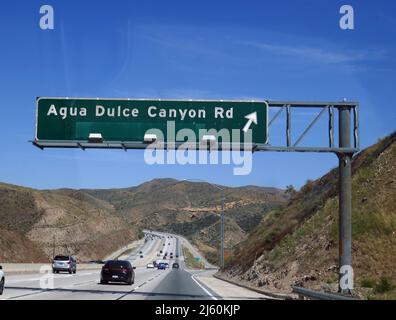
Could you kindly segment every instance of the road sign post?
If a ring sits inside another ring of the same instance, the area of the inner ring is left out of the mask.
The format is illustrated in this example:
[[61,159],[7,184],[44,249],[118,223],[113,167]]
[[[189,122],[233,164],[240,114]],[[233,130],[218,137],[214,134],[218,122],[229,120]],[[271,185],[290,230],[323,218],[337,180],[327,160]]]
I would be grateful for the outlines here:
[[[351,253],[352,231],[352,206],[351,165],[352,155],[348,153],[341,153],[338,155],[339,159],[339,281],[339,291],[343,293],[350,293],[353,288],[352,251]],[[350,108],[341,108],[339,111],[339,145],[344,148],[350,148]],[[349,274],[344,275],[345,272]]]

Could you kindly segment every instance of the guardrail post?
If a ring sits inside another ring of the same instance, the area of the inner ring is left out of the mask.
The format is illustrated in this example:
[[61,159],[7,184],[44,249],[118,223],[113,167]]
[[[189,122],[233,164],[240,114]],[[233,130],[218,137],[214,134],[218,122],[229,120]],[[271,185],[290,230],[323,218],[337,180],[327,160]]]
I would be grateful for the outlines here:
[[[344,293],[350,293],[353,288],[353,281],[352,258],[351,250],[352,238],[352,215],[351,166],[352,154],[346,153],[338,154],[339,160],[339,292]],[[350,107],[339,107],[339,148],[350,148],[351,146]]]

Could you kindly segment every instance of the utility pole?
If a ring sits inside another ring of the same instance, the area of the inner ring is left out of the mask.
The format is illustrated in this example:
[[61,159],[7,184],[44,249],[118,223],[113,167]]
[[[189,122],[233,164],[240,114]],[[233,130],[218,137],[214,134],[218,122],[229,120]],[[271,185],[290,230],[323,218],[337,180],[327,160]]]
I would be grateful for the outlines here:
[[[339,162],[339,292],[344,293],[350,293],[353,288],[352,251],[351,253],[352,235],[352,205],[351,166],[352,154],[343,152],[338,154]],[[347,106],[339,109],[339,148],[351,148],[350,133],[350,108]]]
[[53,259],[55,256],[55,235],[53,235]]

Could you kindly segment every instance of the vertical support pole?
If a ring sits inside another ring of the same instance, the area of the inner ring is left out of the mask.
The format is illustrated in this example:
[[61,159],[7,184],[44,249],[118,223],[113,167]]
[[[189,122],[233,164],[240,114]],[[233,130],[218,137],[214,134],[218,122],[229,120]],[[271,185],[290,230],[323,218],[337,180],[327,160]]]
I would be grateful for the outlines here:
[[290,147],[291,145],[291,107],[292,106],[288,105],[286,107],[286,139],[287,139],[286,143],[287,147]]
[[[342,153],[338,155],[339,159],[339,291],[342,293],[350,293],[353,288],[353,275],[351,250],[352,236],[352,220],[351,169],[351,159],[352,155],[347,153]],[[343,148],[343,147],[347,148],[351,147],[350,130],[350,107],[339,107],[339,147]]]
[[354,147],[359,149],[360,147],[359,138],[360,140],[359,133],[359,120],[358,105],[356,105],[353,110],[354,112]]
[[332,148],[334,147],[334,108],[333,106],[329,106],[328,108],[329,114],[329,147]]
[[224,200],[225,202],[224,195],[224,190],[222,190],[222,201],[221,224],[221,267],[223,270],[224,266]]

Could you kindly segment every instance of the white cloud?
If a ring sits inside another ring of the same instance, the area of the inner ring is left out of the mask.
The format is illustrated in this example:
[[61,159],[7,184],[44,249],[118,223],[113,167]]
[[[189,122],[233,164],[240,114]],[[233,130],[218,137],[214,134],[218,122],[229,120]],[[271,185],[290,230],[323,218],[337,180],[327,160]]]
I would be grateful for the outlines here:
[[298,57],[318,61],[324,63],[344,63],[377,59],[383,58],[386,53],[384,50],[368,51],[346,50],[342,52],[329,50],[324,48],[305,46],[296,46],[272,44],[259,42],[244,42],[243,44],[257,48],[274,54],[294,57]]

